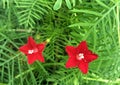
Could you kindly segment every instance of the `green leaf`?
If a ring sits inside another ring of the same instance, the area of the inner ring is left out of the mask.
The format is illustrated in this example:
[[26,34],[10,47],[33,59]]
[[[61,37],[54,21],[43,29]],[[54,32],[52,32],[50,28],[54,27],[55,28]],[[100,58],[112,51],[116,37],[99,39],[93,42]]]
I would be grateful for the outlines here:
[[80,3],[82,3],[82,0],[79,0]]
[[0,85],[6,85],[8,84],[2,83],[0,83]]
[[72,0],[73,6],[73,8],[76,4],[76,0]]
[[70,9],[72,8],[70,1],[71,0],[65,0],[66,2],[67,7]]
[[35,0],[31,1],[27,0],[22,0],[24,1],[19,1],[15,2],[19,4],[15,6],[18,8],[16,9],[19,9],[18,13],[17,11],[18,15],[19,16],[17,16],[19,20],[19,25],[24,25],[26,29],[27,28],[29,27],[33,28],[36,23],[35,22],[36,20],[40,20],[42,16],[48,13],[47,9],[49,9],[49,6],[47,5],[43,2],[39,0]]
[[57,0],[54,5],[53,8],[55,10],[56,10],[60,9],[62,2],[62,0]]
[[101,1],[100,0],[96,0],[97,3],[103,7],[109,9],[109,7]]

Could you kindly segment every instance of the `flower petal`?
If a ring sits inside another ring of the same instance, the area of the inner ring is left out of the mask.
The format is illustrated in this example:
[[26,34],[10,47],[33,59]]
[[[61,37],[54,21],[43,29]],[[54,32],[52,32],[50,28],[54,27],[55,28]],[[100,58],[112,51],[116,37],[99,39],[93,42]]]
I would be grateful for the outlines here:
[[28,64],[30,64],[34,63],[37,59],[37,58],[35,54],[31,54],[27,56],[28,60]]
[[87,74],[88,70],[88,63],[83,60],[81,60],[78,66],[78,67],[81,71],[83,74]]
[[77,49],[77,53],[83,52],[83,53],[87,51],[88,51],[88,49],[86,41],[82,41],[78,46],[76,49]]
[[69,58],[66,64],[66,68],[68,68],[77,67],[78,63],[78,61],[74,58]]
[[71,46],[66,46],[66,52],[68,53],[69,57],[76,57],[76,51],[75,47]]
[[37,46],[40,52],[42,52],[44,50],[45,46],[45,44],[38,44]]
[[37,60],[39,60],[41,62],[45,62],[44,58],[42,54],[43,53],[37,53],[36,56],[37,56]]
[[25,44],[25,45],[20,47],[19,50],[24,53],[27,54],[28,54],[28,52],[29,48],[27,44]]
[[88,54],[90,55],[85,55],[85,60],[87,60],[87,62],[90,62],[98,58],[98,55],[94,54]]
[[36,43],[32,37],[30,37],[32,36],[28,37],[28,43],[27,43],[29,47],[29,48],[34,49],[32,48],[36,47]]

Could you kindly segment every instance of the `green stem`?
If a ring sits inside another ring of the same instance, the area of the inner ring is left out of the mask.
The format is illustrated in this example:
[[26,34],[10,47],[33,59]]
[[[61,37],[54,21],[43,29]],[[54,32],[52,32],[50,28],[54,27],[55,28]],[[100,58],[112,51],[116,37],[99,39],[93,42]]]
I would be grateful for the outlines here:
[[120,83],[120,79],[113,80],[109,80],[100,78],[96,79],[98,78],[95,78],[83,77],[83,79],[93,81],[95,81],[107,83],[113,83],[111,84],[116,83],[118,83],[116,84]]
[[117,25],[118,35],[119,45],[120,47],[120,24],[119,26],[120,22],[119,17],[120,19],[119,15],[120,17],[119,13],[120,13],[119,9],[119,5],[118,4],[116,8],[117,14]]

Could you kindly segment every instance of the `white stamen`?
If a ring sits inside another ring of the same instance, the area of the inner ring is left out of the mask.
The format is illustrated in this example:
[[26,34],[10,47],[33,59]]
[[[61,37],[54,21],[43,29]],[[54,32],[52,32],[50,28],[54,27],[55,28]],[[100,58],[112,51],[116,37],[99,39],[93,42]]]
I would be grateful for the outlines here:
[[84,59],[84,54],[83,53],[79,53],[77,57],[78,60]]
[[35,50],[28,50],[28,54],[32,54],[34,51]]
[[28,54],[32,54],[38,52],[38,49],[36,47],[35,49],[29,50],[28,49]]

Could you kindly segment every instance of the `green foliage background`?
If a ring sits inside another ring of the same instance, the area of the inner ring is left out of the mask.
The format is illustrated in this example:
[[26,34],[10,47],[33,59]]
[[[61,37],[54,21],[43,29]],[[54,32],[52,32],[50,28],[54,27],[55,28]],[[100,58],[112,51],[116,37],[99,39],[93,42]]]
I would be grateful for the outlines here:
[[[120,0],[0,0],[0,85],[120,85]],[[82,40],[86,40],[90,49],[94,52],[99,55],[99,58],[93,62],[89,66],[89,72],[87,75],[83,75],[77,68],[67,69],[65,68],[65,64],[68,58],[68,56],[65,51],[65,46],[70,45],[77,46]],[[26,56],[24,55],[18,50],[20,46],[24,45],[27,41],[27,36],[32,36],[38,43],[43,42],[48,39],[50,39],[50,41],[47,45],[43,53],[45,57],[45,63],[41,63],[37,60],[34,64],[30,65],[27,62]]]

